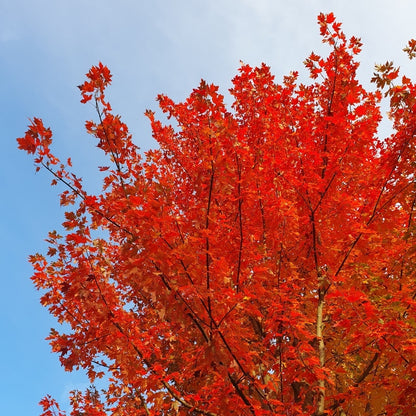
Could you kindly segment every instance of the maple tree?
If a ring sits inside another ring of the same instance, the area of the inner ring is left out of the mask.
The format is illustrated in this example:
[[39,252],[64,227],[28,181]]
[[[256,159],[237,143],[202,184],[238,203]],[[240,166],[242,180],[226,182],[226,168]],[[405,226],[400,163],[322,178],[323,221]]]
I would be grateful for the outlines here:
[[[48,338],[66,370],[85,369],[92,383],[101,376],[107,380],[105,389],[71,393],[72,415],[354,415],[410,415],[416,409],[416,230],[414,216],[416,205],[416,85],[389,62],[376,67],[374,92],[367,91],[356,79],[361,41],[354,37],[347,39],[332,13],[318,16],[321,34],[331,51],[326,58],[312,53],[305,62],[312,79],[309,85],[301,84],[295,71],[277,83],[266,65],[255,68],[243,64],[232,85],[233,108],[227,109],[217,87],[203,81],[182,104],[160,95],[159,106],[173,123],[159,121],[151,110],[146,112],[159,147],[142,154],[133,142],[126,125],[114,114],[104,94],[112,75],[104,65],[93,66],[81,88],[82,102],[94,102],[99,120],[86,122],[86,130],[98,140],[98,146],[108,157],[112,165],[100,168],[106,174],[101,195],[89,194],[68,163],[63,163],[51,153],[52,133],[39,118],[33,120],[25,136],[19,139],[19,147],[34,155],[37,169],[46,168],[55,177],[53,182],[66,184],[60,202],[66,207],[63,236],[51,231],[47,256],[31,255],[36,288],[43,291],[41,301],[64,327],[62,331],[53,330]],[[389,100],[394,133],[380,140],[377,130],[381,120],[380,103],[383,93]],[[41,401],[43,416],[64,414],[55,400],[48,396]],[[411,40],[405,50],[411,59],[416,53],[416,41]]]

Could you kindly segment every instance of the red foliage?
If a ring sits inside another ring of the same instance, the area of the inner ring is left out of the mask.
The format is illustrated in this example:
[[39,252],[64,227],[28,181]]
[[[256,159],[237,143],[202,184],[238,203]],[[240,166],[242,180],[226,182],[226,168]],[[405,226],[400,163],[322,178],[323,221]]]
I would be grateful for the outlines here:
[[[33,282],[43,293],[41,301],[59,321],[69,324],[69,333],[52,332],[48,339],[66,369],[85,368],[92,382],[98,377],[107,377],[107,387],[101,395],[92,389],[72,394],[73,415],[313,415],[410,415],[416,406],[416,374],[415,183],[416,86],[407,76],[397,86],[398,72],[390,63],[380,66],[374,80],[390,99],[395,132],[385,140],[378,139],[380,89],[368,93],[356,79],[356,56],[362,46],[358,38],[347,39],[332,14],[318,16],[323,39],[332,49],[327,58],[311,54],[305,63],[314,81],[309,85],[299,84],[294,72],[277,85],[268,67],[242,66],[230,92],[235,99],[231,109],[227,109],[217,87],[202,82],[182,104],[159,95],[159,106],[174,123],[166,126],[150,111],[146,112],[159,148],[141,155],[120,116],[114,115],[104,93],[112,75],[101,63],[87,74],[88,80],[81,86],[82,102],[95,99],[99,122],[88,121],[86,127],[115,166],[99,168],[106,172],[101,195],[89,195],[75,175],[50,153],[51,131],[35,118],[25,137],[18,139],[19,147],[34,155],[38,167],[45,166],[65,188],[60,203],[71,206],[63,224],[67,235],[50,232],[48,258],[38,254],[30,257],[35,269]],[[60,414],[54,401],[48,397],[41,401],[45,415]],[[415,42],[409,42],[408,53],[413,55]]]

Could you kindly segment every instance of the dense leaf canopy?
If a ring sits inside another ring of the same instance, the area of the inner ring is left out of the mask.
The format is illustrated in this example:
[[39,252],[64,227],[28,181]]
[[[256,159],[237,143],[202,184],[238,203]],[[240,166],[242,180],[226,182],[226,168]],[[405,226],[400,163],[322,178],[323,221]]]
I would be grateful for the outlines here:
[[[112,78],[107,66],[93,66],[81,88],[82,101],[96,104],[98,120],[86,122],[86,128],[109,159],[100,195],[89,194],[71,168],[71,162],[61,163],[50,151],[53,133],[35,118],[25,136],[19,139],[19,147],[34,155],[38,167],[50,171],[56,183],[65,184],[60,203],[66,207],[63,236],[54,231],[49,234],[50,249],[46,256],[38,254],[31,257],[35,272],[33,282],[42,292],[41,301],[64,326],[64,332],[53,330],[48,338],[66,370],[85,368],[92,383],[98,376],[106,379],[104,391],[72,392],[72,415],[341,415],[411,415],[416,409],[416,340],[415,207],[416,85],[388,62],[378,66],[374,77],[375,91],[369,93],[356,79],[361,42],[356,38],[347,39],[332,14],[318,16],[322,39],[331,48],[327,58],[312,53],[305,62],[312,80],[307,86],[298,81],[298,73],[291,73],[278,85],[266,64],[256,68],[244,64],[233,81],[231,109],[226,107],[217,87],[203,81],[182,104],[161,95],[157,101],[172,124],[161,123],[151,111],[146,112],[159,147],[142,154],[132,140],[126,125],[113,113],[104,93]],[[383,141],[377,136],[381,115],[379,107],[383,93],[389,100],[394,132]],[[50,396],[41,401],[44,416],[65,414]],[[415,57],[416,41],[410,41],[405,51]]]

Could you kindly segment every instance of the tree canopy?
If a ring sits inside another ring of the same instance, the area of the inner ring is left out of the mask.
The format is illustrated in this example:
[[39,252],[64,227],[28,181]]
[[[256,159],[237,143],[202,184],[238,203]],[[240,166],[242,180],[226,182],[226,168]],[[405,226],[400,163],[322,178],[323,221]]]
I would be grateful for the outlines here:
[[[46,168],[53,176],[53,183],[65,185],[59,202],[67,208],[62,233],[50,231],[48,255],[32,255],[34,285],[42,292],[41,302],[65,327],[51,332],[48,339],[66,370],[85,369],[92,383],[99,377],[106,380],[103,392],[92,388],[71,393],[72,415],[260,415],[309,416],[410,415],[416,407],[416,310],[415,239],[416,85],[389,62],[376,66],[373,91],[366,90],[356,78],[361,43],[357,37],[347,38],[332,13],[317,17],[323,41],[331,48],[326,58],[313,53],[304,61],[312,79],[308,85],[299,82],[295,71],[277,84],[268,66],[242,65],[230,91],[234,103],[227,108],[217,86],[202,81],[184,102],[176,103],[163,94],[158,97],[160,107],[170,121],[160,122],[153,111],[146,111],[158,148],[142,153],[104,95],[111,80],[110,70],[102,64],[92,67],[80,88],[83,102],[94,102],[98,120],[86,122],[86,128],[108,158],[101,194],[90,194],[71,168],[71,160],[63,164],[51,151],[52,131],[34,117],[25,136],[17,140],[20,148],[34,155],[37,169]],[[382,95],[388,98],[394,133],[384,139],[378,138]],[[41,402],[44,416],[64,415],[56,401],[47,395]],[[416,56],[416,41],[411,40],[405,50],[411,58]]]

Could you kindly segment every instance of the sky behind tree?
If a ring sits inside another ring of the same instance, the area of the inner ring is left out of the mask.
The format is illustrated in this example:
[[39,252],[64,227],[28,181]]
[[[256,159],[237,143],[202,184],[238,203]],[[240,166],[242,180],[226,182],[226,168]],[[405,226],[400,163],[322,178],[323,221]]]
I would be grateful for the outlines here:
[[[3,145],[0,167],[2,203],[0,216],[2,280],[1,302],[0,387],[1,395],[0,414],[40,415],[39,400],[47,393],[66,404],[69,390],[88,387],[88,381],[82,373],[65,373],[44,339],[56,323],[39,304],[39,296],[28,277],[33,273],[26,257],[33,252],[44,252],[47,246],[44,240],[49,230],[60,229],[64,211],[56,197],[62,188],[50,188],[51,177],[45,172],[34,173],[33,161],[23,152],[18,151],[15,139],[24,134],[29,118],[41,117],[54,133],[54,150],[61,159],[72,158],[75,171],[83,177],[87,189],[99,191],[99,177],[96,168],[102,157],[94,142],[84,131],[84,121],[95,117],[93,106],[80,104],[80,94],[76,86],[82,83],[89,68],[100,61],[109,67],[113,75],[113,84],[107,91],[115,112],[120,114],[129,127],[136,143],[144,150],[154,146],[148,121],[144,116],[145,109],[157,110],[156,96],[161,92],[178,101],[184,100],[202,79],[220,86],[220,90],[227,98],[227,91],[242,62],[255,66],[264,62],[271,67],[277,82],[292,70],[300,71],[300,78],[306,82],[307,73],[302,63],[311,51],[326,54],[329,50],[321,43],[316,17],[321,12],[334,12],[347,36],[361,36],[364,45],[361,57],[360,81],[367,87],[373,72],[374,64],[392,60],[411,76],[415,74],[415,63],[408,61],[402,49],[410,38],[416,38],[416,3],[412,0],[387,1],[383,0],[349,1],[299,0],[291,1],[269,0],[200,0],[150,1],[124,0],[117,2],[104,1],[0,0],[0,134]],[[384,123],[381,135],[388,134],[388,123]]]

